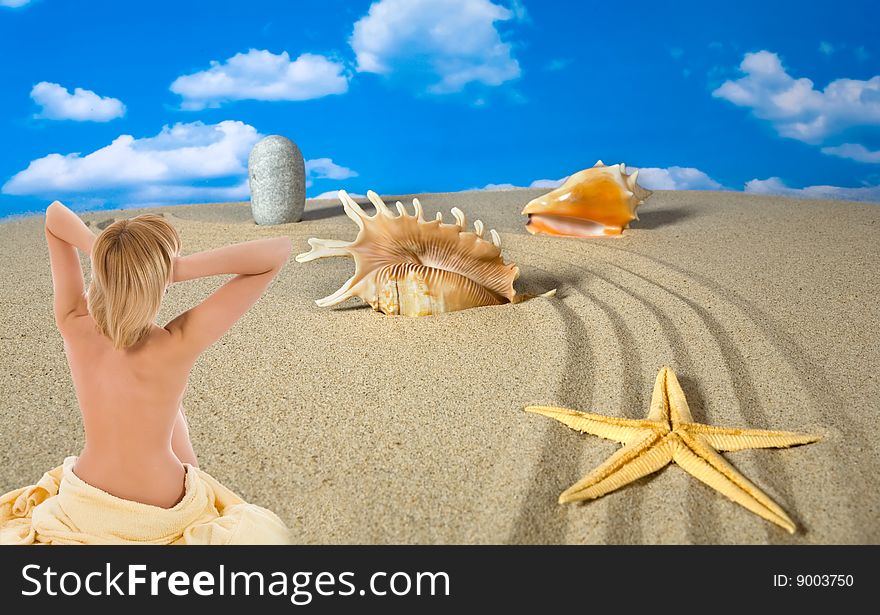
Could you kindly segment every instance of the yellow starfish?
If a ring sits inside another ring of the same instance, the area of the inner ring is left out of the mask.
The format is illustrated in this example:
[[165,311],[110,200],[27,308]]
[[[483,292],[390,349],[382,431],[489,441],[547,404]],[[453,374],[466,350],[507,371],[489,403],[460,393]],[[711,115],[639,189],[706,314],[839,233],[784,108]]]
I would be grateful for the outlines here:
[[717,452],[764,448],[782,448],[815,442],[820,437],[799,433],[715,427],[694,422],[683,391],[672,369],[663,367],[655,380],[649,415],[646,420],[633,420],[586,413],[563,408],[540,406],[527,407],[526,411],[543,415],[557,420],[575,430],[619,442],[625,445],[601,465],[561,494],[559,502],[564,503],[598,498],[638,479],[653,473],[674,462],[693,476],[749,510],[794,534],[796,525],[777,504],[724,460]]

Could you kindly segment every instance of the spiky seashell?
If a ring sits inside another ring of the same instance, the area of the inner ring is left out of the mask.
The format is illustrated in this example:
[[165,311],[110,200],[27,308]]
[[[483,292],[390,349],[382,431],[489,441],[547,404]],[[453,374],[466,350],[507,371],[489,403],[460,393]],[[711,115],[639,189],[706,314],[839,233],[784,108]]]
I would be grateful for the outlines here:
[[600,159],[595,166],[571,175],[560,187],[531,201],[521,213],[530,217],[526,229],[533,234],[585,237],[593,236],[620,235],[632,220],[638,219],[636,209],[653,193],[637,184],[638,170],[627,176],[624,163],[606,167]]
[[465,215],[458,208],[452,208],[455,224],[444,224],[440,212],[433,221],[425,221],[419,199],[413,199],[414,214],[410,214],[399,201],[396,206],[399,215],[395,215],[375,192],[369,191],[367,195],[377,212],[371,217],[343,190],[338,195],[346,213],[361,229],[352,243],[337,240],[309,239],[311,250],[295,257],[301,263],[325,257],[351,256],[355,263],[355,273],[338,291],[315,302],[322,307],[336,305],[352,297],[359,297],[376,310],[389,315],[424,316],[482,306],[516,303],[528,297],[516,293],[513,284],[520,274],[517,265],[505,263],[501,255],[501,239],[495,230],[488,230],[490,240],[484,239],[484,227],[481,221],[475,221],[473,231],[467,231]]

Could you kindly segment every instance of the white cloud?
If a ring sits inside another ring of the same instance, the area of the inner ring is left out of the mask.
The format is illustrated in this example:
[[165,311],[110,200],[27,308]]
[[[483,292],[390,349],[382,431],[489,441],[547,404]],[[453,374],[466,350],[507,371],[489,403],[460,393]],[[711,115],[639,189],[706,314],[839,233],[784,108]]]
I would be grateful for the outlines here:
[[832,55],[835,51],[835,47],[830,43],[826,41],[821,41],[819,45],[819,52],[824,55],[828,56]]
[[521,3],[514,2],[513,10],[487,0],[377,0],[370,6],[368,14],[355,23],[350,43],[356,55],[358,71],[389,75],[396,74],[411,77],[431,93],[444,94],[459,92],[471,83],[495,86],[520,77],[520,65],[512,54],[512,46],[502,40],[495,23],[525,19]]
[[559,180],[541,179],[532,181],[528,186],[518,185],[510,183],[491,183],[479,188],[472,188],[468,190],[487,191],[499,191],[532,188],[554,189],[562,184],[567,178],[567,176]]
[[545,70],[549,71],[554,72],[560,71],[568,67],[572,62],[572,60],[568,58],[555,58],[546,63]]
[[56,83],[43,81],[33,86],[30,95],[33,100],[42,107],[39,113],[34,116],[43,119],[105,122],[123,116],[126,110],[125,105],[118,99],[110,97],[102,97],[92,91],[81,88],[75,88],[72,94],[64,87]]
[[[254,127],[239,121],[224,121],[213,125],[196,122],[164,126],[157,136],[136,139],[130,135],[121,135],[106,146],[88,154],[74,153],[65,155],[54,153],[33,161],[26,168],[12,177],[1,189],[4,194],[55,197],[70,195],[101,199],[122,204],[144,204],[240,200],[248,198],[247,161],[251,148],[263,136]],[[308,183],[313,179],[354,177],[357,173],[326,158],[306,161]]]
[[495,184],[491,183],[486,185],[482,188],[476,190],[489,191],[499,191],[515,189],[522,188],[513,184],[507,183]]
[[[331,199],[337,201],[339,200],[338,194],[339,190],[332,190],[330,191],[323,192],[318,195],[310,198],[315,200],[324,199]],[[349,196],[355,199],[367,198],[366,196],[358,193],[352,192],[348,192]]]
[[[753,179],[745,184],[744,191],[748,193],[786,196],[813,199],[827,199],[880,202],[880,185],[868,185],[853,188],[832,186],[810,186],[803,188],[789,188],[779,177],[771,177],[765,180]],[[688,167],[671,166],[667,168],[644,167],[639,169],[639,185],[651,190],[725,190],[724,186],[699,169]],[[473,190],[493,191],[530,188],[553,189],[563,184],[567,177],[556,180],[535,180],[528,186],[520,186],[508,183],[487,185]],[[629,167],[627,172],[632,173],[637,167]]]
[[166,126],[154,137],[136,139],[130,135],[122,135],[113,140],[111,144],[84,156],[77,152],[65,155],[54,153],[30,162],[28,167],[11,178],[3,187],[3,193],[16,195],[89,192],[93,191],[159,185],[173,185],[177,182],[234,177],[246,174],[246,160],[251,148],[261,135],[252,126],[236,121],[226,121],[213,125],[207,125],[200,122],[176,124],[172,127]]
[[357,173],[351,169],[334,163],[332,159],[328,158],[319,158],[305,161],[306,181],[306,187],[311,187],[316,179],[332,179],[336,180],[357,177]]
[[357,177],[357,173],[351,169],[334,163],[332,159],[328,158],[319,158],[306,161],[305,166],[307,175],[315,179],[333,179],[337,180]]
[[[653,190],[720,190],[724,187],[698,168],[672,166],[667,168],[646,168],[628,167],[628,173],[639,170],[638,183],[643,187]],[[569,177],[567,176],[557,180],[545,179],[533,180],[527,188],[555,189],[564,183]],[[526,187],[507,183],[501,184],[489,184],[477,190],[506,190]]]
[[516,21],[531,22],[530,17],[526,8],[522,1],[523,0],[510,0],[510,8]]
[[529,188],[540,188],[553,189],[561,185],[568,179],[568,176],[557,180],[541,179],[535,180],[530,183]]
[[14,8],[18,8],[26,5],[32,1],[30,0],[0,0],[0,6]]
[[727,100],[737,105],[750,108],[756,117],[770,121],[780,135],[809,143],[818,143],[852,128],[880,125],[880,75],[869,80],[839,79],[832,81],[822,90],[815,89],[812,80],[805,78],[796,79],[787,73],[777,54],[766,51],[745,54],[739,69],[746,75],[738,79],[726,81],[713,92],[713,96]]
[[667,168],[641,168],[638,179],[639,184],[650,190],[718,190],[723,189],[722,185],[697,168],[672,166]]
[[880,150],[869,150],[861,144],[845,143],[841,145],[822,148],[823,153],[867,163],[880,163]]
[[788,196],[792,197],[814,199],[829,199],[863,201],[873,201],[880,202],[880,185],[864,186],[855,188],[820,185],[801,188],[790,188],[778,177],[771,177],[765,180],[754,179],[746,183],[744,192],[759,194]]
[[131,206],[146,206],[157,205],[216,202],[235,202],[249,199],[250,194],[247,180],[228,186],[154,185],[135,188],[128,196]]
[[209,69],[178,77],[170,87],[171,91],[183,97],[182,108],[189,110],[199,110],[208,107],[219,107],[223,102],[248,99],[266,101],[296,101],[320,98],[328,95],[345,93],[348,88],[348,77],[344,65],[321,55],[305,53],[292,62],[286,51],[277,55],[265,50],[250,49],[247,53],[239,53],[223,62],[212,61]]

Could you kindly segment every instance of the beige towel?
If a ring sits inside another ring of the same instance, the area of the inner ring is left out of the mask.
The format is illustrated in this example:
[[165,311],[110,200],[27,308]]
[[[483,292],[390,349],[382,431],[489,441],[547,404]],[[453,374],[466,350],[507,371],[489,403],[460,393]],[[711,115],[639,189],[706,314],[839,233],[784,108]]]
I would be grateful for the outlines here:
[[190,544],[197,545],[220,544],[290,544],[289,530],[274,513],[244,501],[205,472],[186,464],[185,495],[173,508],[167,509],[122,499],[109,494],[82,481],[72,470],[77,457],[67,457],[64,464],[44,474],[37,484],[12,491],[0,497],[0,544]]

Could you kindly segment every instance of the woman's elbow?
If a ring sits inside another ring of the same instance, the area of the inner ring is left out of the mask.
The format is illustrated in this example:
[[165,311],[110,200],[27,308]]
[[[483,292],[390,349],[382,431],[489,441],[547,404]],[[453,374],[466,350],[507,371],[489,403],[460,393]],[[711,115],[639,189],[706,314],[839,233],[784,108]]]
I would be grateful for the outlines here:
[[45,211],[45,226],[49,227],[51,216],[52,218],[52,212],[56,210],[60,204],[58,200],[51,202],[47,207]]
[[271,273],[273,276],[279,273],[289,258],[292,248],[292,242],[288,236],[269,239],[265,245],[267,249],[266,255],[269,268],[264,273]]
[[48,227],[50,224],[50,220],[56,216],[56,212],[60,210],[66,209],[64,205],[59,201],[55,200],[47,206],[45,214],[45,225]]
[[278,262],[279,266],[287,262],[288,259],[292,250],[292,242],[290,238],[286,236],[276,238],[278,245]]

